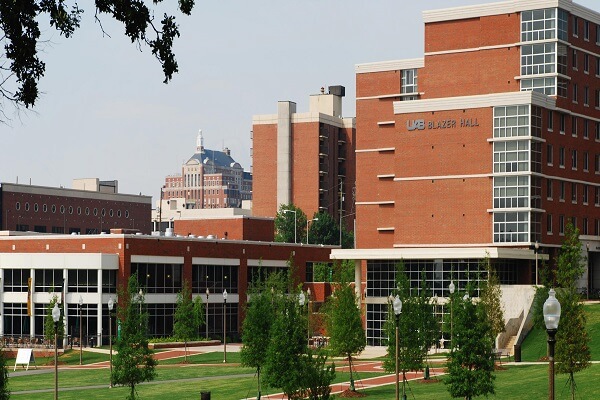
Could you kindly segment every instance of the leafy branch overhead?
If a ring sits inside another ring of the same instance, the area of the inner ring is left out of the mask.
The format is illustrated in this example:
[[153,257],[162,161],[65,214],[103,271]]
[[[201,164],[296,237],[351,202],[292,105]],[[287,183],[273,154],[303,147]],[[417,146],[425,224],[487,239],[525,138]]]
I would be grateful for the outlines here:
[[[46,66],[39,56],[39,45],[41,41],[40,20],[47,18],[51,26],[60,34],[67,38],[71,37],[80,25],[82,11],[76,2],[69,6],[66,0],[8,0],[0,2],[0,40],[3,44],[4,54],[0,54],[0,98],[10,101],[16,106],[33,107],[39,96],[38,82],[44,75]],[[133,42],[146,44],[161,64],[165,78],[163,83],[168,83],[174,73],[178,72],[178,65],[172,50],[174,38],[181,36],[174,16],[165,13],[158,24],[153,13],[144,0],[123,1],[119,0],[95,0],[96,13],[95,18],[101,25],[99,15],[106,14],[125,25],[125,34]],[[178,0],[178,11],[189,16],[194,6],[194,0]],[[164,0],[151,0],[154,6]]]

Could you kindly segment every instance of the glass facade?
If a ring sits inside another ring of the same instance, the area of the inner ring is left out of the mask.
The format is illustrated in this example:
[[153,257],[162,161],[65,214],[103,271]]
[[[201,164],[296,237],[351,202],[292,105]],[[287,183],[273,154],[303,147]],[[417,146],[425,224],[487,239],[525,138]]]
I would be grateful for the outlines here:
[[179,264],[147,263],[131,263],[131,271],[132,275],[137,273],[138,283],[141,288],[147,293],[178,293],[182,287],[182,271],[183,265]]
[[192,293],[205,293],[207,287],[211,293],[222,293],[225,289],[229,293],[238,293],[238,274],[239,266],[223,265],[192,265]]

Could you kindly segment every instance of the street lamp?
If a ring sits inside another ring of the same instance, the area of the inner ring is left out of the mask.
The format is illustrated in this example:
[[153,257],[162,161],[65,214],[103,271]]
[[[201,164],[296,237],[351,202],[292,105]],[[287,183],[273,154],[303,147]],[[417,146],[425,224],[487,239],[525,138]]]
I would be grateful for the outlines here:
[[80,360],[79,364],[82,365],[82,350],[83,346],[82,327],[82,313],[83,299],[81,295],[80,294],[79,301],[79,317],[80,333],[79,337],[80,351]]
[[454,342],[453,341],[453,302],[452,304],[453,299],[453,295],[455,291],[455,286],[453,282],[452,280],[449,286],[450,298],[450,303],[451,323],[451,343],[450,348],[453,349]]
[[114,302],[112,298],[113,297],[110,297],[108,302],[109,316],[109,333],[110,363],[110,382],[109,387],[112,388],[112,352],[112,311],[114,306]]
[[284,213],[288,213],[289,212],[294,213],[294,239],[295,237],[294,243],[297,243],[297,210],[283,210]]
[[[304,292],[301,291],[299,294],[298,300],[300,308],[303,309],[304,305],[306,301],[306,297],[304,293]],[[310,340],[309,335],[309,324],[308,322],[307,329],[307,342],[308,346],[310,344],[309,341]],[[307,310],[307,322],[309,316]]]
[[206,289],[206,337],[208,341],[209,334],[208,319],[209,315],[208,304],[209,296],[210,292],[208,286]]
[[307,220],[307,225],[306,229],[307,235],[307,242],[305,243],[309,244],[309,222],[316,221],[318,221],[318,218],[313,218],[315,219]]
[[307,314],[307,318],[308,342],[309,347],[310,345],[310,339],[311,335],[310,328],[311,306],[311,291],[310,287],[308,288],[307,289]]
[[538,284],[538,257],[539,247],[539,243],[540,242],[536,241],[534,246],[535,258],[535,281],[536,287]]
[[55,372],[55,384],[54,399],[57,400],[58,398],[58,351],[57,347],[58,343],[58,326],[60,318],[60,310],[58,306],[58,301],[56,301],[52,311],[52,318],[54,322],[54,330],[55,336],[54,340],[55,354],[54,360]]
[[556,340],[555,337],[559,323],[561,312],[561,306],[555,296],[556,293],[554,289],[550,289],[548,298],[543,305],[543,314],[548,336],[548,348],[549,370],[549,400],[554,400],[554,352]]
[[[399,319],[402,309],[402,302],[397,295],[394,297],[390,295],[389,299],[393,307],[393,311],[395,316],[395,373],[396,377],[395,386],[395,396],[396,400],[399,400],[399,365],[398,361],[399,353]],[[404,392],[404,380],[403,383],[403,400],[406,398]]]
[[226,317],[227,315],[226,306],[228,294],[226,290],[226,288],[223,292],[224,306],[224,317],[223,321],[224,331],[223,337],[224,345],[224,358],[223,363],[226,363],[227,354],[227,350],[226,325]]

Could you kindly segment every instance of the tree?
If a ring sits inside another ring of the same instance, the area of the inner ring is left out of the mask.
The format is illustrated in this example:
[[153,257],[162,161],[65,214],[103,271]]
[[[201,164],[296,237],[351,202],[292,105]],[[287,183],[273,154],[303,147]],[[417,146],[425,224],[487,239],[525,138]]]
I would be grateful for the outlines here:
[[[329,213],[322,211],[314,214],[313,221],[309,227],[309,235],[310,243],[329,245],[340,245],[340,225]],[[342,248],[353,248],[354,242],[353,234],[347,231],[346,227],[342,224],[341,229],[342,227]]]
[[[57,295],[53,295],[49,304],[46,310],[46,314],[44,320],[44,336],[46,340],[50,343],[54,343],[55,328],[55,324],[52,315],[52,310],[59,299]],[[58,342],[60,343],[64,335],[64,311],[63,306],[59,303],[59,308],[61,309],[61,313],[59,321],[57,326]]]
[[184,342],[185,353],[184,362],[187,362],[187,342],[197,338],[198,327],[204,323],[204,316],[202,298],[198,295],[193,301],[189,282],[184,280],[182,290],[177,294],[176,307],[174,317],[173,334],[176,340],[180,340]]
[[301,398],[300,392],[305,381],[306,361],[303,356],[307,353],[306,324],[299,310],[297,295],[285,296],[280,292],[275,291],[275,301],[276,317],[270,331],[270,339],[266,354],[266,362],[264,366],[264,380],[270,387],[280,387],[290,400]]
[[305,238],[305,234],[307,219],[306,214],[299,208],[292,204],[286,205],[282,204],[279,209],[275,218],[274,225],[275,223],[275,242],[282,242],[293,243],[297,241],[301,242]]
[[126,385],[131,388],[127,400],[133,400],[137,399],[136,385],[142,382],[153,380],[156,376],[155,367],[157,363],[152,357],[152,353],[148,347],[146,332],[148,321],[148,315],[144,308],[144,297],[138,293],[139,287],[136,273],[130,277],[126,288],[120,288],[118,296],[120,304],[118,311],[118,318],[121,324],[121,337],[117,343],[117,352],[114,357],[112,378],[115,384]]
[[475,304],[467,294],[462,297],[456,296],[454,300],[453,316],[454,332],[454,345],[451,350],[448,365],[448,378],[444,381],[452,398],[464,398],[469,400],[476,396],[486,396],[494,393],[494,355],[493,351],[494,339],[491,330],[490,321],[485,314],[487,309],[480,303]]
[[485,310],[485,314],[489,320],[492,335],[495,339],[500,333],[505,331],[504,313],[502,307],[501,299],[502,293],[499,279],[494,268],[492,266],[488,255],[483,261],[483,265],[487,273],[487,281],[484,283],[480,293],[480,301]]
[[560,374],[569,374],[568,383],[570,387],[572,399],[575,399],[576,384],[574,374],[590,366],[591,355],[589,345],[589,337],[586,327],[586,318],[577,288],[577,281],[585,271],[585,259],[582,255],[581,250],[582,245],[579,239],[579,232],[570,222],[566,227],[564,240],[557,261],[556,280],[561,289],[557,291],[557,297],[561,305],[561,316],[559,328],[556,335],[556,355],[555,359],[557,363],[556,372]]
[[327,331],[330,338],[329,343],[329,348],[333,356],[344,356],[348,361],[350,372],[350,389],[354,391],[354,381],[352,371],[352,354],[358,354],[363,351],[366,345],[366,338],[365,331],[362,325],[361,313],[357,301],[354,286],[345,281],[342,281],[336,286],[335,295],[329,298],[327,302],[326,313],[326,321]]
[[334,364],[327,365],[327,353],[322,350],[315,351],[307,348],[307,354],[303,356],[304,363],[303,368],[303,379],[305,390],[300,396],[312,400],[326,400],[330,399],[331,387],[331,383],[335,377],[335,368]]
[[387,337],[387,351],[384,366],[386,371],[395,371],[396,363],[396,342],[395,337],[397,323],[398,326],[398,366],[403,376],[403,393],[405,393],[406,371],[420,371],[424,365],[424,361],[428,351],[435,339],[435,320],[433,314],[433,307],[430,303],[427,288],[423,285],[420,293],[410,287],[410,282],[405,271],[404,265],[401,261],[397,266],[396,275],[396,289],[392,292],[393,297],[398,296],[403,303],[401,316],[395,317],[393,307],[389,303],[387,318],[384,327]]
[[[0,98],[8,101],[16,107],[33,107],[39,96],[38,83],[45,73],[45,63],[39,58],[40,46],[43,41],[39,25],[44,19],[60,34],[67,38],[71,37],[80,25],[82,11],[74,1],[70,8],[64,0],[21,0],[0,2],[0,40],[3,44],[4,54],[0,54]],[[165,13],[159,23],[155,19],[153,12],[143,1],[95,0],[95,18],[102,30],[101,19],[102,14],[107,14],[112,18],[125,26],[125,35],[139,46],[146,44],[162,66],[165,78],[164,83],[168,83],[174,73],[178,72],[178,65],[172,50],[174,39],[180,35],[174,16]],[[190,15],[194,5],[194,0],[178,0],[178,9],[183,14]],[[153,0],[154,5],[164,0]],[[0,107],[0,113],[5,114],[4,110]]]
[[8,400],[10,397],[10,391],[8,385],[9,375],[7,365],[7,359],[5,353],[1,347],[0,350],[0,400]]
[[258,399],[261,395],[261,371],[266,362],[267,354],[267,349],[269,345],[271,333],[271,327],[276,317],[275,296],[275,287],[280,288],[285,287],[285,279],[280,273],[270,274],[266,281],[260,281],[252,284],[249,290],[249,301],[246,306],[245,317],[242,326],[243,345],[240,351],[242,365],[256,369],[257,373]]

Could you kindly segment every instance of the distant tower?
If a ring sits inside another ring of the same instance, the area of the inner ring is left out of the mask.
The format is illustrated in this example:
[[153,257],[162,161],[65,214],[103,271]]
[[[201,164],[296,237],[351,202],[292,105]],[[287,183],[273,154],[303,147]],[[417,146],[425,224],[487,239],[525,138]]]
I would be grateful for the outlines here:
[[196,147],[196,154],[200,154],[204,152],[202,130],[199,130],[197,138]]

